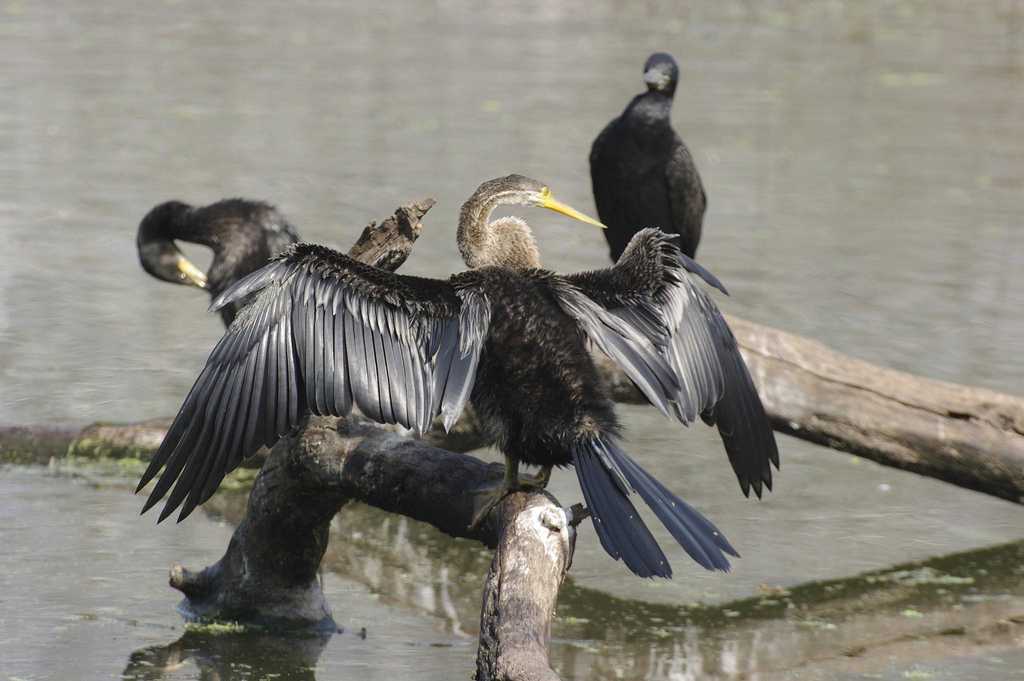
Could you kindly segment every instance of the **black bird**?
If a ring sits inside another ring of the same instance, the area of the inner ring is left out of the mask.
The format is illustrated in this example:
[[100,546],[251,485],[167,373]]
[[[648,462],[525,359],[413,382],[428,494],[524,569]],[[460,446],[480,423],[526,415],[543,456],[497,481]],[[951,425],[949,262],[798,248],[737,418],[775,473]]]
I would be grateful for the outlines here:
[[590,155],[592,186],[599,217],[608,227],[605,233],[612,260],[616,262],[638,229],[653,227],[680,236],[679,246],[683,253],[693,258],[698,247],[707,200],[698,171],[687,147],[672,128],[670,118],[672,103],[678,80],[678,67],[672,56],[666,53],[655,53],[649,57],[644,67],[644,77],[648,91],[634,97],[620,116],[609,123],[594,141]]
[[[155,206],[141,221],[137,235],[137,247],[142,267],[152,276],[168,282],[193,286],[208,290],[213,298],[237,280],[267,264],[268,260],[299,240],[295,229],[274,206],[261,202],[236,198],[223,200],[204,207],[194,207],[179,201],[170,201]],[[211,265],[205,274],[186,258],[175,244],[175,239],[208,246],[214,252]],[[226,326],[230,324],[242,305],[233,303],[223,307],[220,312]]]
[[[321,246],[301,243],[215,298],[214,309],[255,294],[212,353],[140,483],[140,490],[165,467],[142,512],[170,493],[159,520],[181,507],[180,520],[211,495],[225,475],[261,445],[271,445],[298,423],[306,408],[317,414],[346,415],[355,404],[368,418],[425,432],[439,413],[446,428],[455,422],[468,398],[506,459],[506,476],[487,509],[514,488],[545,484],[551,467],[574,465],[603,548],[639,576],[671,577],[671,567],[631,501],[636,492],[693,558],[707,569],[729,569],[725,554],[738,555],[714,525],[645,471],[621,448],[614,406],[587,349],[591,342],[615,360],[657,408],[687,424],[699,417],[718,426],[744,494],[771,486],[770,462],[778,464],[778,453],[770,426],[728,326],[697,280],[722,289],[716,278],[679,251],[671,237],[653,228],[639,232],[614,268],[563,276],[539,268],[539,253],[528,225],[517,217],[488,220],[498,204],[536,205],[599,224],[553,198],[545,185],[523,176],[513,175],[483,183],[461,209],[457,243],[470,270],[440,280],[401,275],[377,269]],[[542,466],[540,477],[519,479],[518,462]]]

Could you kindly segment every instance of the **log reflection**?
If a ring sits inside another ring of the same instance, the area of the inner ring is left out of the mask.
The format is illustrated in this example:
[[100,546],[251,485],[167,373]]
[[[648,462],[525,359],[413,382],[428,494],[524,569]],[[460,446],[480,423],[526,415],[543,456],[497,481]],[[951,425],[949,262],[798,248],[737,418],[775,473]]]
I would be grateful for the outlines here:
[[283,635],[244,631],[235,632],[204,628],[188,629],[178,640],[168,644],[142,648],[132,653],[121,678],[131,681],[158,681],[169,678],[181,678],[181,670],[190,663],[198,668],[198,679],[213,681],[246,678],[263,678],[281,681],[316,681],[315,669],[320,657],[332,634]]

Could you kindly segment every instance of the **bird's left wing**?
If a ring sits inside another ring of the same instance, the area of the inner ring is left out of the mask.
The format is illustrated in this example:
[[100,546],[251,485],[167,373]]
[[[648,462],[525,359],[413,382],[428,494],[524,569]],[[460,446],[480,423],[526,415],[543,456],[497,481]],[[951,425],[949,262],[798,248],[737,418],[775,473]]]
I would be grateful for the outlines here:
[[464,278],[445,281],[399,275],[369,266],[319,245],[298,244],[267,265],[237,282],[213,301],[214,308],[251,296],[254,301],[243,309],[212,352],[141,481],[139,490],[165,467],[143,510],[157,503],[177,481],[161,514],[161,520],[183,504],[180,520],[213,494],[223,477],[262,445],[270,446],[297,424],[307,409],[315,414],[343,416],[355,405],[368,417],[384,423],[397,423],[422,434],[440,412],[447,428],[456,421],[472,389],[479,355],[489,325],[490,305],[481,290]]
[[714,302],[697,283],[698,278],[725,293],[724,287],[711,273],[679,251],[671,237],[654,228],[638,231],[614,267],[560,277],[559,298],[564,310],[576,319],[591,340],[624,370],[650,402],[687,425],[699,416],[710,425],[717,425],[728,455],[745,495],[752,488],[759,497],[763,486],[772,489],[771,464],[779,465],[778,452],[771,426],[732,333]]

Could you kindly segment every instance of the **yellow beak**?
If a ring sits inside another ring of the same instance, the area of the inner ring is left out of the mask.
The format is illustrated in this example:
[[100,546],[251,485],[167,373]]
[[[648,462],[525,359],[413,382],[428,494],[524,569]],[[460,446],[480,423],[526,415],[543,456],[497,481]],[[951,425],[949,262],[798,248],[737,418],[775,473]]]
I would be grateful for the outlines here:
[[552,196],[549,188],[546,187],[541,190],[539,205],[543,207],[562,214],[582,222],[606,229],[607,227],[597,220],[584,214],[568,205],[557,200]]
[[207,280],[205,274],[192,263],[184,257],[180,257],[177,261],[177,267],[180,273],[193,285],[199,288],[206,288],[207,284]]

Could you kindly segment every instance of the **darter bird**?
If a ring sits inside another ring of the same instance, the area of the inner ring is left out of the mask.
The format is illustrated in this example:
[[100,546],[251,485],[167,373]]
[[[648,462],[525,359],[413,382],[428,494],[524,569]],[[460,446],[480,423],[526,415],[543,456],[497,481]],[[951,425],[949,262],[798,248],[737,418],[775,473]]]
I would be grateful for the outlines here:
[[[402,275],[374,268],[320,245],[297,244],[266,266],[228,288],[213,301],[214,309],[253,296],[212,352],[139,485],[140,490],[164,468],[142,512],[170,493],[159,520],[181,507],[179,521],[214,493],[224,476],[261,445],[271,445],[295,426],[306,409],[316,414],[343,416],[355,405],[367,418],[425,432],[437,415],[451,428],[468,400],[506,460],[505,475],[474,523],[515,488],[544,486],[553,466],[574,466],[602,547],[640,577],[671,577],[671,566],[632,503],[638,494],[692,558],[707,569],[726,570],[735,551],[714,525],[655,479],[623,450],[613,403],[588,349],[593,343],[620,366],[656,408],[688,425],[698,417],[717,425],[744,494],[772,486],[771,462],[778,466],[778,452],[770,426],[729,327],[698,280],[725,291],[714,276],[680,252],[670,236],[652,228],[637,233],[615,267],[565,276],[541,269],[538,249],[528,224],[515,216],[489,220],[493,210],[503,204],[541,206],[596,225],[601,224],[554,199],[546,185],[526,177],[511,175],[483,183],[461,208],[457,243],[469,269],[444,280]],[[540,476],[519,478],[519,463],[541,466]]]

